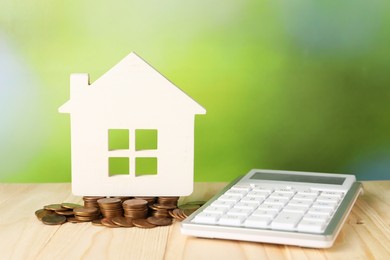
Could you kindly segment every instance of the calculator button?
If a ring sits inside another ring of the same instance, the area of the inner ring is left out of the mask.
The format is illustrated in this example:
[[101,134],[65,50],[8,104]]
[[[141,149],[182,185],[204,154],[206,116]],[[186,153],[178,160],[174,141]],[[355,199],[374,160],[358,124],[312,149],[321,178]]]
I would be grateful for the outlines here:
[[235,208],[249,209],[253,211],[259,204],[258,203],[248,202],[243,202],[241,199],[241,201],[237,203],[234,207]]
[[289,199],[281,199],[273,198],[269,198],[265,200],[264,203],[265,204],[279,205],[283,206],[287,204],[288,200]]
[[300,213],[302,214],[306,212],[308,208],[308,206],[294,206],[287,204],[289,205],[286,205],[283,209],[283,211],[290,212]]
[[327,208],[333,210],[337,207],[337,204],[333,202],[324,202],[316,201],[312,206],[312,207],[321,208]]
[[287,193],[279,192],[275,192],[273,193],[268,197],[272,198],[276,198],[289,199],[295,194],[293,193]]
[[333,210],[325,208],[311,208],[308,210],[308,214],[317,214],[329,216],[333,213]]
[[210,213],[202,212],[197,215],[196,216],[192,221],[192,222],[206,224],[217,224],[218,220],[221,216],[220,214]]
[[253,191],[256,191],[268,193],[268,194],[274,191],[274,189],[269,187],[258,185],[254,185],[253,187]]
[[306,194],[296,194],[294,197],[294,199],[299,200],[314,201],[317,197],[316,195]]
[[252,214],[252,216],[256,216],[263,217],[273,218],[277,215],[278,211],[272,210],[268,210],[259,209],[255,210]]
[[240,202],[244,202],[255,203],[258,205],[262,203],[264,200],[264,198],[258,197],[249,197],[245,196],[247,197],[242,198]]
[[203,210],[203,212],[210,213],[221,214],[221,215],[227,212],[228,208],[224,207],[217,207],[213,206],[209,206]]
[[253,210],[239,208],[235,208],[235,207],[231,209],[225,214],[229,215],[242,216],[247,217],[251,214]]
[[304,232],[319,233],[323,233],[325,228],[325,223],[323,222],[315,221],[303,220],[298,224],[297,229],[300,232]]
[[305,189],[305,190],[298,191],[297,194],[310,195],[318,196],[319,192],[320,191],[317,191],[309,189]]
[[270,193],[261,191],[251,191],[245,195],[248,197],[253,197],[264,198],[264,199],[268,197]]
[[309,207],[312,203],[311,201],[305,200],[298,200],[293,198],[293,199],[289,201],[288,205],[295,206],[302,206]]
[[325,196],[334,197],[341,198],[345,195],[344,194],[343,192],[335,192],[325,191],[320,195]]
[[235,190],[231,189],[227,191],[226,190],[225,195],[239,196],[240,198],[244,197],[247,193],[247,191],[241,190]]
[[220,207],[230,208],[234,206],[232,205],[235,205],[235,202],[231,201],[227,201],[219,200],[219,199],[215,201],[209,206]]
[[267,228],[269,225],[272,219],[273,218],[262,216],[250,216],[245,220],[244,224],[246,227],[261,228]]
[[315,214],[306,214],[303,218],[304,220],[313,221],[322,222],[326,222],[328,220],[328,216],[327,215]]
[[256,209],[259,210],[266,210],[279,212],[282,208],[283,207],[282,205],[270,204],[262,204]]
[[303,215],[304,214],[288,212],[283,211],[277,215],[275,219],[272,221],[271,226],[272,230],[273,229],[294,230],[300,220],[302,219]]
[[237,184],[233,186],[232,185],[231,190],[236,190],[249,192],[252,189],[250,184]]
[[295,191],[290,188],[278,188],[280,189],[276,189],[275,192],[276,193],[281,193],[293,195],[295,194]]
[[221,195],[218,199],[218,200],[223,201],[228,201],[236,203],[237,202],[242,198],[239,196],[233,195],[235,196],[231,195],[229,195],[223,194],[225,195]]
[[222,225],[237,226],[241,226],[243,221],[245,220],[245,218],[244,216],[232,215],[223,215],[225,216],[221,216],[218,222],[218,224]]
[[330,196],[326,196],[320,195],[317,199],[317,201],[322,202],[329,202],[338,203],[339,199],[340,198]]

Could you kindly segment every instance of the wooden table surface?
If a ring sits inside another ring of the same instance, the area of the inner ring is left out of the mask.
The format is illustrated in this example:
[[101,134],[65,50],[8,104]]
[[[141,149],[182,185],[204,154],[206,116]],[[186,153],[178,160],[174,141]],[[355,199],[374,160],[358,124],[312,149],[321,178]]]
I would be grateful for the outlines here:
[[[90,223],[82,223],[76,224],[68,223],[58,226],[48,226],[41,223],[35,216],[34,212],[48,204],[65,202],[82,203],[82,199],[71,194],[70,184],[0,184],[0,259],[124,259],[287,259],[390,259],[390,181],[363,182],[365,192],[357,201],[350,215],[332,248],[328,249],[313,249],[279,245],[223,240],[206,239],[185,236],[180,233],[180,222],[176,222],[170,226],[151,229],[129,228],[119,228],[113,229],[95,226]],[[195,200],[208,199],[227,184],[225,183],[196,183],[194,192],[191,196],[180,199],[180,203]]]

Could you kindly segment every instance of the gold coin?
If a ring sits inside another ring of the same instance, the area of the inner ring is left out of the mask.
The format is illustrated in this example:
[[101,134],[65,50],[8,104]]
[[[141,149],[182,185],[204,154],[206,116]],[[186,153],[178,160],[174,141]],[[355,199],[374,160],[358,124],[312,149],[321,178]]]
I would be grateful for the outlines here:
[[35,214],[38,219],[38,220],[42,221],[42,218],[47,215],[52,214],[56,214],[52,211],[51,211],[43,209],[38,209],[40,210],[35,211]]
[[157,226],[155,225],[150,223],[145,219],[134,219],[133,222],[134,226],[141,228],[153,228]]
[[107,218],[103,218],[102,220],[101,218],[101,224],[107,227],[114,228],[120,227],[118,226],[114,223],[113,223],[111,219]]
[[78,204],[72,203],[63,203],[60,205],[64,208],[69,209],[73,209],[78,207],[82,207],[83,206]]
[[147,219],[147,223],[148,222],[157,226],[164,226],[171,225],[172,223],[172,219],[170,218],[153,217],[152,217],[148,217]]
[[75,215],[85,216],[89,216],[99,214],[97,208],[92,208],[80,207],[78,208],[74,208],[73,211]]
[[55,211],[58,210],[67,210],[60,205],[62,204],[51,204],[49,205],[44,206],[44,209],[49,210]]
[[80,223],[82,222],[78,220],[74,217],[68,217],[67,220],[67,222],[74,223]]
[[119,226],[124,227],[133,227],[134,225],[131,218],[121,217],[115,217],[111,219],[113,223]]
[[66,218],[65,216],[61,216],[56,214],[50,214],[48,215],[47,215],[42,218],[42,222],[45,224],[50,225],[58,225],[62,224],[66,222]]
[[69,210],[69,209],[65,211],[59,210],[61,211],[55,211],[55,213],[59,215],[70,216],[74,215],[74,214],[73,210]]
[[99,226],[104,226],[101,221],[101,219],[96,219],[91,221],[92,225]]

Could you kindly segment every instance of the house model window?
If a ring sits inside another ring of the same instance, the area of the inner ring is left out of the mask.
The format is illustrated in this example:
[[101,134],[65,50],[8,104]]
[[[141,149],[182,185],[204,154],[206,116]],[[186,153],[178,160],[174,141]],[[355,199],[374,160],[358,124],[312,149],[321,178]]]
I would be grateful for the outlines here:
[[[108,129],[108,150],[109,154],[108,161],[108,175],[110,176],[131,174],[135,174],[135,176],[152,175],[156,175],[158,172],[158,158],[158,138],[157,140],[158,133],[157,129],[137,129],[133,130],[125,129]],[[135,164],[135,168],[131,166]]]
[[134,53],[130,53],[91,84],[88,73],[75,73],[70,75],[70,99],[59,108],[59,112],[70,114],[71,135],[72,191],[76,196],[187,196],[193,191],[194,167],[194,136],[195,116],[206,113],[205,109],[183,91],[162,75],[148,63]]

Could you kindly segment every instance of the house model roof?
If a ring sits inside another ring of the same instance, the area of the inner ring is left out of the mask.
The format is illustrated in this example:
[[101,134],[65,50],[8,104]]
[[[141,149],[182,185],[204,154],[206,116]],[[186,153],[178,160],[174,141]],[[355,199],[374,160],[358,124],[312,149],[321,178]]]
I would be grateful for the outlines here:
[[189,96],[163,76],[149,64],[133,52],[132,52],[93,83],[89,85],[89,78],[88,74],[71,74],[71,87],[70,100],[68,101],[59,108],[59,112],[65,113],[92,112],[104,113],[105,112],[121,111],[127,113],[136,113],[140,111],[144,113],[160,114],[165,113],[178,113],[205,114],[206,110]]

